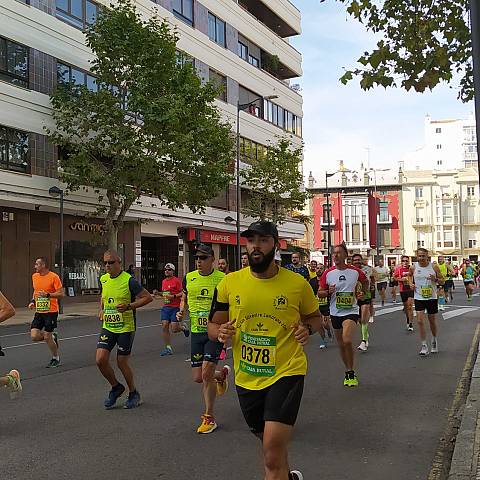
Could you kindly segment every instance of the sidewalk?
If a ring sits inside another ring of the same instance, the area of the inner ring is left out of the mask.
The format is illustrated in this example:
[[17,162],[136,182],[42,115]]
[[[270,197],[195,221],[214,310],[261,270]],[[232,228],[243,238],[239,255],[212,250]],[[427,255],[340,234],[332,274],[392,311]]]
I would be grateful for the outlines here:
[[[68,304],[64,306],[64,313],[58,316],[60,321],[67,320],[81,317],[96,316],[98,315],[99,306],[99,302],[86,302],[84,303],[80,303]],[[0,328],[3,326],[13,325],[30,324],[35,313],[27,308],[16,308],[16,315],[10,319],[0,324]],[[153,302],[142,308],[142,310],[160,310],[161,306],[161,302],[160,299],[154,299]]]
[[476,358],[472,373],[471,381],[469,391],[463,411],[461,422],[456,439],[448,480],[480,480],[480,355],[478,355],[478,344],[477,342]]

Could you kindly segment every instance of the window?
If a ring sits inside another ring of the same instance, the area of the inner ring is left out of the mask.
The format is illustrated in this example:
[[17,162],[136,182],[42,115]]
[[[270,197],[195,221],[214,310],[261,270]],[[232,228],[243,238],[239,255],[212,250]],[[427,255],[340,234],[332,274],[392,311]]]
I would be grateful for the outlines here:
[[453,233],[451,229],[445,229],[444,232],[444,238],[443,236],[444,242],[444,247],[452,248],[453,246]]
[[22,45],[0,37],[0,79],[16,85],[28,88],[28,47]]
[[243,137],[240,137],[240,155],[241,161],[245,163],[250,164],[255,160],[260,160],[266,155],[267,151],[267,147],[263,145]]
[[327,215],[330,215],[330,223],[332,220],[331,207],[329,204],[325,203],[322,207],[323,213],[323,222],[326,223],[328,222],[329,216]]
[[212,82],[219,91],[218,92],[216,98],[225,102],[227,101],[227,79],[226,77],[211,69],[209,71],[209,76],[210,82]]
[[188,24],[193,26],[193,0],[172,0],[173,13],[177,19],[178,18]]
[[477,243],[476,239],[469,239],[468,242],[468,248],[473,249],[471,248],[476,248]]
[[476,143],[476,135],[475,126],[464,126],[463,128],[464,142],[471,143]]
[[475,186],[467,186],[467,196],[470,197],[474,197],[475,195]]
[[97,4],[89,0],[56,0],[56,16],[75,27],[83,29],[88,25],[93,24],[96,20],[99,8]]
[[423,223],[424,221],[424,209],[422,208],[416,208],[416,223]]
[[438,127],[437,126],[435,133],[440,134],[442,131],[442,129]]
[[464,154],[464,159],[467,160],[475,160],[477,157],[477,148],[476,144],[463,144]]
[[248,58],[248,62],[252,65],[257,68],[259,68],[260,63],[258,58],[254,57],[253,55],[249,55]]
[[249,57],[248,51],[248,47],[243,43],[239,41],[238,44],[238,53],[239,57],[247,61]]
[[264,100],[264,120],[268,121],[281,128],[298,136],[302,136],[302,122],[301,118],[268,100]]
[[444,204],[442,209],[443,217],[443,223],[449,224],[450,223],[451,224],[453,220],[452,211],[452,205],[450,204]]
[[380,201],[379,204],[379,221],[381,222],[385,222],[389,220],[388,206],[388,202],[382,201]]
[[443,163],[443,161],[441,160],[437,160],[437,166],[441,166]]
[[221,20],[214,15],[209,12],[208,15],[208,34],[210,39],[216,43],[224,47],[226,46],[226,26],[225,22]]
[[442,149],[442,145],[441,144],[437,144],[436,147],[437,151],[438,150]]
[[0,127],[0,168],[17,172],[26,173],[30,173],[29,149],[28,134],[24,132],[1,126]]
[[57,78],[58,84],[63,85],[76,85],[78,86],[83,85],[87,87],[90,91],[97,91],[98,89],[95,77],[84,71],[68,65],[58,62],[57,63]]
[[420,199],[423,198],[423,187],[415,187],[415,197],[416,199]]

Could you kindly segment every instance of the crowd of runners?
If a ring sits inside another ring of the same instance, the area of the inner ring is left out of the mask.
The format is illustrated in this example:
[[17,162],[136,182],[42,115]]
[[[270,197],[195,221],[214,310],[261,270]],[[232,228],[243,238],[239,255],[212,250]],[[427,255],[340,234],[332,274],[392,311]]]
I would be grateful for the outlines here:
[[[406,331],[412,333],[418,329],[421,356],[439,352],[437,313],[453,300],[455,286],[454,280],[459,274],[463,278],[467,300],[471,298],[480,273],[477,265],[467,259],[457,269],[442,257],[433,263],[426,248],[418,248],[414,262],[409,256],[402,256],[400,266],[385,266],[381,258],[375,266],[359,253],[350,256],[344,243],[333,247],[331,267],[312,260],[307,266],[302,263],[300,254],[294,253],[290,264],[280,267],[278,230],[274,224],[261,220],[252,224],[242,235],[246,242],[246,253],[241,256],[241,270],[231,272],[227,259],[216,259],[212,247],[200,244],[195,247],[196,269],[180,280],[172,263],[166,263],[161,288],[151,294],[129,273],[123,270],[120,256],[113,250],[105,252],[103,259],[105,274],[100,277],[99,317],[102,323],[96,350],[96,365],[110,387],[104,402],[104,409],[112,409],[129,389],[123,408],[134,409],[142,403],[130,363],[136,328],[136,311],[158,297],[162,299],[161,317],[163,346],[161,357],[174,355],[171,336],[179,332],[189,338],[191,346],[190,358],[193,382],[197,383],[204,406],[199,414],[198,434],[209,434],[216,431],[215,400],[226,393],[231,372],[229,365],[217,366],[224,359],[227,346],[232,348],[236,390],[243,415],[250,430],[261,442],[266,480],[303,480],[302,472],[289,468],[288,445],[300,406],[307,367],[304,346],[312,334],[319,333],[319,347],[324,350],[330,342],[336,341],[345,372],[342,383],[347,387],[359,387],[360,381],[355,369],[355,351],[368,352],[375,316],[375,300],[383,308],[388,297],[396,304],[398,292],[404,309]],[[35,260],[32,282],[33,294],[28,306],[34,312],[30,330],[32,342],[45,342],[51,357],[47,368],[59,368],[61,344],[57,329],[59,301],[65,294],[60,278],[50,270],[46,257]],[[0,378],[0,384],[8,390],[12,398],[22,392],[20,373],[15,368]],[[16,314],[9,301],[0,292],[0,323]],[[110,355],[115,346],[117,367],[123,378],[119,380],[110,362]],[[355,349],[354,343],[357,328],[362,340]]]

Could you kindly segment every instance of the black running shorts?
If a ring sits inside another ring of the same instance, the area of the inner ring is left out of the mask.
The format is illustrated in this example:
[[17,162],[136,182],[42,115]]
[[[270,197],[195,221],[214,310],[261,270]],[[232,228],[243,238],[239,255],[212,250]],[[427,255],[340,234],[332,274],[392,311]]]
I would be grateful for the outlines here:
[[360,316],[357,314],[349,314],[345,316],[331,316],[331,322],[334,329],[339,330],[343,328],[343,323],[347,320],[351,320],[355,322],[356,323],[358,323]]
[[364,300],[357,300],[357,305],[360,307],[364,305],[369,305],[373,302],[372,301],[371,299],[366,299]]
[[422,311],[422,312],[426,310],[428,315],[438,314],[438,300],[436,299],[420,300],[415,299],[415,309],[418,313],[418,311]]
[[31,324],[31,329],[45,330],[45,332],[53,332],[57,327],[58,312],[52,312],[42,313],[36,312],[34,316],[33,320]]
[[97,345],[97,349],[105,349],[111,352],[117,344],[117,356],[127,356],[131,354],[131,352],[135,335],[135,331],[129,332],[115,333],[103,328],[102,329],[98,341]]
[[224,344],[217,341],[216,342],[209,340],[207,333],[191,333],[191,365],[193,368],[197,367],[201,367],[204,361],[211,362],[217,364]]
[[252,433],[257,434],[264,432],[265,421],[271,421],[293,426],[296,420],[300,406],[303,393],[304,381],[304,375],[284,376],[272,385],[264,389],[258,390],[252,390],[246,389],[237,385],[236,387],[241,409],[245,419]]
[[381,290],[385,290],[387,287],[387,282],[379,282],[377,285],[377,289],[380,293]]
[[326,306],[320,306],[319,310],[322,316],[330,316],[330,310],[328,305]]
[[412,290],[407,290],[405,291],[401,291],[400,294],[402,302],[404,303],[410,298],[414,298],[414,291]]

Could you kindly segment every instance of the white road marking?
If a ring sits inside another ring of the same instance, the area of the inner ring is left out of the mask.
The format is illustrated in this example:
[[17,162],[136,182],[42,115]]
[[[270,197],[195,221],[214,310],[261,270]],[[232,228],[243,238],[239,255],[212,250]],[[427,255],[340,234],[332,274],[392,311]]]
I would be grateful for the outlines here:
[[[64,341],[71,340],[85,338],[97,336],[99,335],[99,332],[96,333],[83,335],[63,338],[61,337],[58,339],[62,342]],[[5,350],[24,347],[28,347],[36,345],[39,345],[43,343],[43,341],[41,342],[33,342],[25,344],[16,345],[4,347],[1,348]],[[137,330],[155,327],[163,325],[161,324],[151,324],[153,325],[149,325],[137,327]]]
[[471,308],[462,308],[444,313],[442,315],[444,320],[451,318],[453,318],[476,310],[476,308],[475,308],[469,307]]
[[375,315],[375,317],[390,313],[392,313],[398,311],[403,310],[403,306],[396,306],[394,307],[388,308],[378,311],[376,309],[374,317]]

